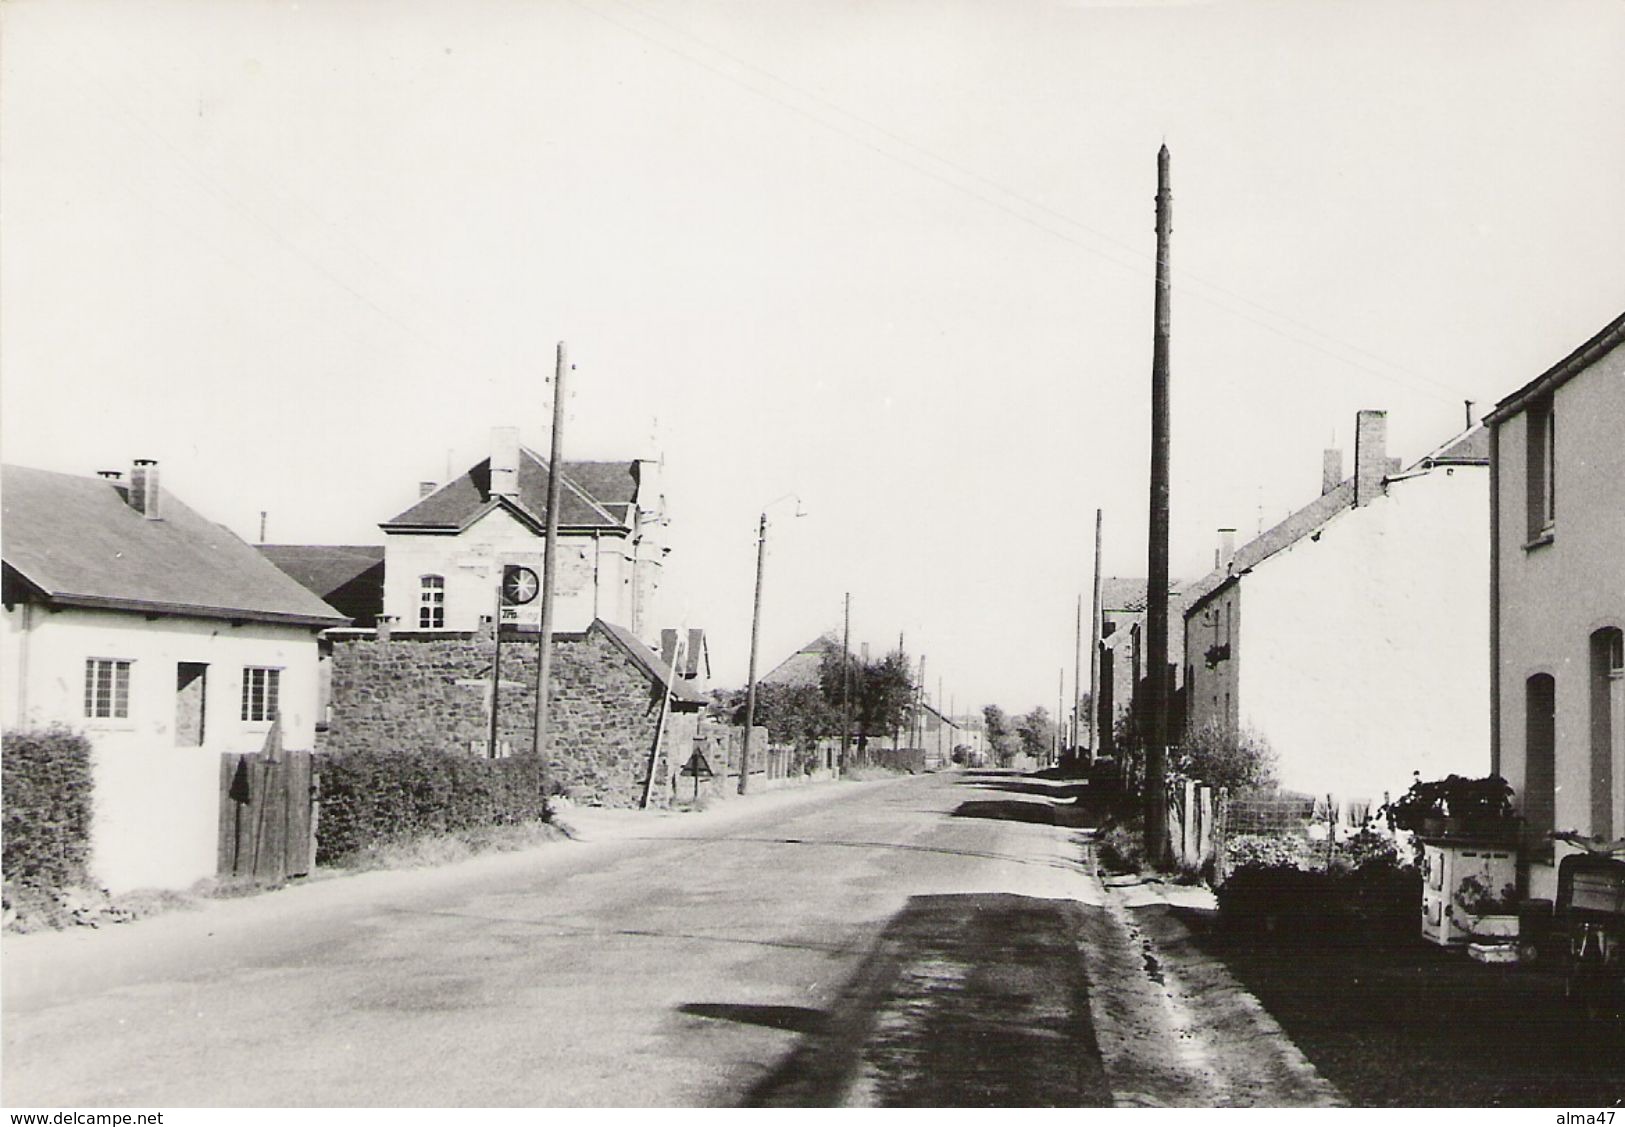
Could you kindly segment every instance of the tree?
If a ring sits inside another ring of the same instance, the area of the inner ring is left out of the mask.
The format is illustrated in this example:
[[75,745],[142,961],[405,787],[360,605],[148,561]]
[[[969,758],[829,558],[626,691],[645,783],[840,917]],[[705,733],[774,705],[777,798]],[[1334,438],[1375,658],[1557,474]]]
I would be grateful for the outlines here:
[[1197,780],[1215,787],[1228,787],[1234,790],[1274,786],[1276,757],[1266,738],[1260,733],[1245,727],[1238,730],[1211,722],[1187,734],[1183,745],[1171,751],[1170,773]]
[[1030,756],[1043,760],[1049,756],[1055,730],[1054,725],[1046,709],[1042,706],[1038,706],[1019,719],[1016,724],[1016,730],[1023,751]]
[[[790,745],[804,752],[812,750],[821,738],[838,734],[840,730],[840,713],[825,700],[819,687],[810,685],[788,685],[758,682],[757,687],[755,721],[767,729],[770,741],[779,745]],[[731,721],[741,725],[745,722],[746,693],[736,691]]]
[[995,763],[1000,766],[1009,766],[1013,759],[1018,742],[1016,731],[1010,719],[999,706],[991,704],[983,707],[983,713],[987,742]]
[[[878,662],[867,662],[848,654],[844,668],[856,738],[860,750],[866,748],[868,737],[901,731],[910,714],[915,692],[909,659],[903,652],[897,651]],[[841,653],[831,651],[825,654],[820,670],[820,690],[835,715],[835,731],[839,732],[843,695],[843,665]]]

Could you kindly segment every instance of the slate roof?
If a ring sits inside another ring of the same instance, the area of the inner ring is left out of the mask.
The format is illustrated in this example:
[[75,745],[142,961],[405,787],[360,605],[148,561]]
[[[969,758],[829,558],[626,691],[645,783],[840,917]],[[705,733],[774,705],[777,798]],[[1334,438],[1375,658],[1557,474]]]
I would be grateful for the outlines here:
[[258,551],[284,572],[312,592],[325,598],[384,562],[385,550],[381,545],[332,546],[328,545],[258,545]]
[[126,504],[127,486],[109,480],[6,465],[0,483],[3,500],[4,558],[8,582],[14,578],[50,605],[101,608],[330,627],[347,625],[349,621],[227,529],[203,518],[166,490],[160,490],[160,520],[149,520]]
[[671,684],[673,698],[680,703],[703,706],[709,703],[709,698],[681,677],[674,677],[670,666],[660,658],[659,654],[626,628],[596,618],[588,630],[601,629],[640,669],[655,687]]
[[[1350,477],[1328,492],[1321,495],[1254,539],[1239,547],[1227,568],[1216,569],[1190,586],[1186,592],[1185,612],[1187,616],[1232,578],[1245,574],[1272,556],[1321,528],[1345,510],[1352,508],[1354,500],[1354,479]],[[1395,477],[1426,471],[1436,466],[1467,465],[1488,465],[1488,429],[1478,424],[1452,438]]]
[[[490,458],[478,463],[460,477],[445,484],[381,526],[386,532],[428,531],[433,532],[456,532],[466,528],[495,508],[505,507],[540,533],[544,528],[550,476],[547,463],[531,450],[520,447],[517,498],[494,497],[490,491]],[[561,486],[559,522],[560,529],[626,528],[631,524],[628,509],[636,490],[630,463],[566,463]],[[606,467],[619,465],[628,477],[624,483]],[[586,482],[611,493],[609,498],[598,497]]]

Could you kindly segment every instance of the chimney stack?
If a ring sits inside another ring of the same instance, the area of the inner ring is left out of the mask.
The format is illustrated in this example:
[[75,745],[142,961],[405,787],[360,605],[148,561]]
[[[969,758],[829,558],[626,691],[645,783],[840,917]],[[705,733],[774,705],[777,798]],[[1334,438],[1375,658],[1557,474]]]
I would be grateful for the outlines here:
[[1472,399],[1464,399],[1465,413],[1465,430],[1471,430],[1474,426],[1476,422],[1474,409],[1475,403]]
[[1362,410],[1357,413],[1354,480],[1355,492],[1354,506],[1362,508],[1382,493],[1384,477],[1389,473],[1389,460],[1386,453],[1386,412],[1381,410]]
[[1221,570],[1228,569],[1235,555],[1236,541],[1236,530],[1232,528],[1219,528],[1218,533],[1218,545],[1215,556],[1215,568]]
[[130,506],[149,520],[160,519],[159,465],[155,459],[134,459],[127,500]]
[[517,497],[519,491],[518,482],[519,454],[519,430],[515,427],[497,427],[492,429],[490,463],[490,496]]
[[98,476],[111,482],[118,482],[123,476],[122,471],[109,469],[105,469],[97,471]]
[[433,481],[420,481],[419,486],[419,498],[420,500],[429,496],[437,490],[438,484]]
[[1338,488],[1343,479],[1342,451],[1338,449],[1325,449],[1323,454],[1322,496]]

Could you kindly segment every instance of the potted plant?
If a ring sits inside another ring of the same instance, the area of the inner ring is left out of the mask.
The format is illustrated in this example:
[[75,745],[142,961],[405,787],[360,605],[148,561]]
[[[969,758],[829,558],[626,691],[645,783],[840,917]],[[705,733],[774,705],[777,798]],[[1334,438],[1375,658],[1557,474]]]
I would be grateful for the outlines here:
[[1382,808],[1391,827],[1412,832],[1424,839],[1480,838],[1502,841],[1516,840],[1519,822],[1512,809],[1513,790],[1498,774],[1475,780],[1452,774],[1444,779],[1424,782],[1418,778],[1406,793]]
[[1453,895],[1451,907],[1460,927],[1467,932],[1471,940],[1516,940],[1519,935],[1517,890],[1514,884],[1508,883],[1497,894],[1477,876],[1468,875],[1459,882]]

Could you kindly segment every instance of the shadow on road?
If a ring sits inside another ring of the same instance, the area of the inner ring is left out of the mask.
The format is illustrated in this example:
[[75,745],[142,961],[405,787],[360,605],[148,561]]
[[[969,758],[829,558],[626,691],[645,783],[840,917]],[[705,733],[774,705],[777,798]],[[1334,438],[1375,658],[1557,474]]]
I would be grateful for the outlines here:
[[1076,799],[1088,790],[1087,783],[1055,783],[1017,779],[978,780],[961,780],[958,785],[973,786],[986,789],[1051,797],[1060,800]]
[[778,1067],[745,1095],[744,1107],[822,1107],[852,1104],[887,1107],[1110,1106],[1111,1098],[1090,1017],[1087,980],[1078,939],[1086,914],[1103,910],[1075,902],[999,894],[916,896],[889,923],[830,1011],[694,1002],[679,1008],[686,1015],[774,1026],[803,1033],[802,1041]]
[[1056,824],[1054,807],[1047,803],[1011,800],[973,800],[961,803],[953,812],[953,817],[980,818],[1052,825]]

